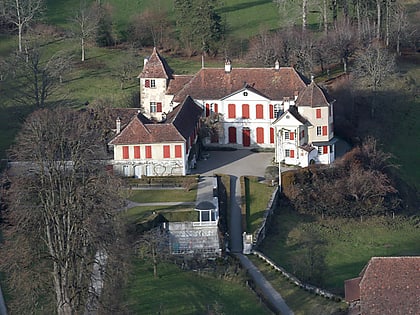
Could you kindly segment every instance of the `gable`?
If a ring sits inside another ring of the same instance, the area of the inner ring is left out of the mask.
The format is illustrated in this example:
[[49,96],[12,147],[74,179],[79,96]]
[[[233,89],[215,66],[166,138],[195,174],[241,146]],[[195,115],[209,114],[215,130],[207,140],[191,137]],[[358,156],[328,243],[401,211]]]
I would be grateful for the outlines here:
[[242,102],[252,101],[259,102],[268,102],[271,100],[258,91],[249,87],[246,87],[229,95],[221,99],[227,102],[233,102],[237,101]]
[[299,114],[294,106],[292,106],[285,112],[275,121],[273,123],[274,126],[295,126],[306,125],[310,125],[310,123],[303,117]]
[[172,72],[172,70],[167,63],[159,54],[156,49],[155,47],[150,57],[144,66],[143,71],[139,74],[138,78],[161,78],[168,79],[172,77],[173,70]]

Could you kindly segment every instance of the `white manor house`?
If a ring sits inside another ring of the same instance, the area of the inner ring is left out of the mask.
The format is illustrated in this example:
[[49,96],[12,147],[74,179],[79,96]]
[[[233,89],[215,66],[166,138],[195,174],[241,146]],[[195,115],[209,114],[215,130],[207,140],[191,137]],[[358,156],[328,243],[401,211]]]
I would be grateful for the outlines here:
[[150,57],[144,60],[144,67],[138,77],[140,81],[140,100],[141,110],[128,121],[117,120],[116,136],[109,143],[114,150],[114,170],[127,176],[153,176],[186,175],[194,165],[196,157],[194,147],[204,120],[216,121],[217,128],[206,140],[207,146],[228,146],[240,149],[260,147],[265,148],[274,148],[276,162],[305,167],[311,164],[329,164],[335,160],[335,145],[333,117],[333,108],[334,100],[312,80],[307,79],[291,67],[280,67],[278,62],[271,68],[235,68],[228,59],[223,68],[210,68],[202,67],[195,75],[176,75],[155,48]]

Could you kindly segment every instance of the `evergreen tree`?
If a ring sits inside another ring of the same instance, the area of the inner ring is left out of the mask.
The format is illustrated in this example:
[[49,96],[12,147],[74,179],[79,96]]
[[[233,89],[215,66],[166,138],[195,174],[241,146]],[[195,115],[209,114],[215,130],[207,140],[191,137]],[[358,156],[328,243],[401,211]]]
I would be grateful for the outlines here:
[[193,55],[199,52],[217,54],[220,43],[223,37],[224,31],[222,20],[220,16],[216,11],[217,0],[174,0],[174,7],[177,20],[177,26],[180,40],[189,55]]

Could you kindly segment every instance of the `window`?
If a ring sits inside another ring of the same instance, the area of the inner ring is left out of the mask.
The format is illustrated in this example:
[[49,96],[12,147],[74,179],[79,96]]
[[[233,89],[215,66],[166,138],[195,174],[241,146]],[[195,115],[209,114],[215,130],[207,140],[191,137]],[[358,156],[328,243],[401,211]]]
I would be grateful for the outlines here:
[[333,153],[334,151],[334,145],[330,145],[330,152]]
[[274,107],[271,103],[269,106],[269,118],[272,119],[274,118]]
[[235,104],[229,104],[228,107],[228,118],[236,118],[236,111]]
[[175,145],[175,158],[181,158],[182,156],[182,145]]
[[134,157],[135,159],[139,159],[140,157],[140,146],[134,146]]
[[163,145],[163,157],[166,158],[170,158],[170,146],[168,145]]
[[316,133],[317,131],[317,136],[321,136],[322,130],[321,126],[317,126]]
[[145,87],[148,88],[150,87],[150,80],[145,80]]
[[328,154],[328,146],[323,146],[323,154]]
[[319,118],[317,119],[321,118],[321,109],[316,109],[316,118]]
[[146,151],[146,158],[152,158],[152,147],[149,145],[145,147]]
[[157,112],[162,112],[162,104],[163,103],[159,102],[157,104]]
[[277,118],[281,116],[283,112],[283,105],[281,104],[274,104],[274,117]]
[[290,149],[285,149],[285,157],[290,157]]
[[156,84],[154,79],[153,78],[150,82],[150,87],[152,88],[156,88]]
[[256,128],[257,138],[257,143],[260,143],[258,144],[264,143],[264,128],[260,127],[258,127]]
[[295,134],[294,132],[290,132],[290,140],[294,140],[295,136],[294,138]]
[[248,92],[244,91],[246,92],[243,92],[243,94],[244,96],[248,96]]
[[285,136],[285,140],[289,140],[290,138],[290,132],[288,131],[286,131],[284,135]]
[[248,119],[250,118],[249,111],[249,105],[247,104],[243,104],[242,107],[242,118],[244,119]]
[[320,146],[318,148],[318,154],[321,155],[323,154],[323,148],[324,147]]
[[128,146],[124,146],[122,147],[123,155],[123,159],[129,159],[129,148]]
[[206,103],[205,105],[206,113],[206,117],[210,116],[210,104]]
[[328,134],[328,130],[327,126],[322,126],[322,134],[323,136],[327,136]]
[[273,144],[274,142],[274,128],[270,128],[270,143]]
[[153,113],[157,112],[157,107],[156,102],[150,102],[150,112]]
[[263,109],[263,105],[261,104],[257,104],[256,107],[256,119],[262,119],[264,118]]

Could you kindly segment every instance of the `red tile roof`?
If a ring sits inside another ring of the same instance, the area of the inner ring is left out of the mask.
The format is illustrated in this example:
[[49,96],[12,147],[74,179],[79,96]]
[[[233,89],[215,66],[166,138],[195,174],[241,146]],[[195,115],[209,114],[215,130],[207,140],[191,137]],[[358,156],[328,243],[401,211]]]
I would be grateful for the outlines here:
[[360,303],[362,314],[379,315],[389,314],[396,315],[420,314],[420,256],[415,257],[373,257],[369,262],[361,274],[360,289]]
[[297,106],[304,106],[317,107],[328,106],[328,104],[332,101],[328,99],[328,95],[316,84],[312,81],[306,88],[302,90],[302,91],[299,95],[296,101]]
[[[224,68],[202,68],[182,89],[175,93],[174,102],[181,102],[187,95],[191,95],[195,99],[220,99],[241,89],[247,84],[273,100],[281,100],[285,97],[294,97],[295,93],[303,90],[308,82],[306,78],[302,77],[294,68],[288,67],[281,67],[280,69],[270,68],[233,68],[230,72],[226,72]],[[171,82],[169,87],[174,93],[176,89],[171,87]]]
[[345,290],[345,300],[348,302],[352,302],[360,299],[360,290],[359,286],[361,278],[361,277],[345,280],[344,284]]
[[185,141],[190,136],[197,125],[203,110],[188,96],[183,103],[175,107],[173,111],[168,114],[166,121],[159,123],[154,123],[148,120],[144,120],[144,116],[140,113],[133,118],[129,123],[126,128],[123,129],[120,134],[116,135],[114,139],[110,141],[109,145],[138,144],[150,144],[155,143]]
[[172,70],[166,62],[159,54],[156,49],[155,47],[150,57],[144,67],[141,73],[139,74],[138,78],[163,78],[167,79],[172,78],[172,74],[173,72]]

